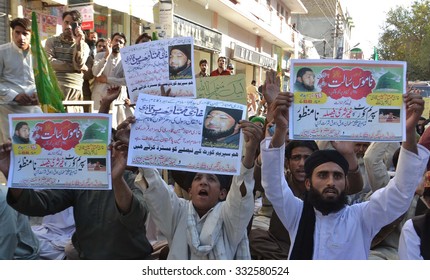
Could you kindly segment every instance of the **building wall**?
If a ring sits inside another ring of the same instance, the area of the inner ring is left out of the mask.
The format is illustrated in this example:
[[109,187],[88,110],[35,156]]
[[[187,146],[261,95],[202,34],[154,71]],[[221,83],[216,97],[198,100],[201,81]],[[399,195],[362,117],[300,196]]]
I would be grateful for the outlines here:
[[227,56],[228,62],[232,64],[234,68],[234,74],[245,74],[246,84],[250,84],[253,79],[256,79],[258,84],[262,83],[264,79],[264,73],[259,66],[244,62],[230,59],[235,43],[250,50],[264,54],[265,56],[272,57],[272,52],[273,44],[259,39],[257,34],[248,31],[234,24],[222,17],[222,15],[205,8],[194,1],[186,1],[180,0],[175,4],[174,13],[179,16],[211,29],[218,31],[222,33],[222,46],[219,53],[211,52],[203,50],[197,50],[194,54],[195,58],[194,66],[197,73],[199,70],[198,63],[200,59],[205,58],[209,61],[210,57],[210,70],[217,69],[217,58],[220,56]]
[[211,10],[207,10],[202,6],[194,2],[181,0],[182,1],[177,1],[177,3],[174,7],[174,13],[188,19],[198,23],[209,28],[213,28],[212,24],[212,16],[213,14]]
[[[209,60],[210,70],[217,68],[217,58],[221,55],[228,57],[228,63],[233,64],[235,74],[244,73],[246,77],[246,84],[250,84],[251,80],[256,79],[258,84],[264,81],[264,73],[268,69],[249,61],[234,60],[230,58],[236,44],[254,52],[261,54],[267,57],[274,57],[274,46],[273,42],[267,42],[254,32],[250,32],[226,19],[222,15],[210,10],[206,10],[202,5],[194,1],[184,0],[178,0],[174,2],[174,14],[182,17],[205,27],[222,33],[222,38],[221,49],[218,51],[203,49],[199,49],[195,51],[194,67],[196,71],[199,71],[198,62],[203,58]],[[128,45],[134,44],[133,38],[137,37],[134,33],[140,29],[133,25],[139,24],[139,21],[131,20],[131,16],[126,13],[121,13],[111,9],[97,5],[95,5],[97,11],[96,16],[101,14],[108,17],[106,24],[106,30],[103,36],[108,37],[114,32],[123,32],[127,35]],[[42,1],[37,0],[35,1],[23,1],[30,4],[42,7]],[[61,25],[57,25],[57,33],[61,33]],[[15,3],[19,0],[7,0]],[[116,20],[112,20],[112,16],[115,16]],[[60,17],[59,23],[62,22]]]
[[[333,23],[330,21],[328,21],[326,17],[315,17],[311,20],[305,15],[303,16],[297,16],[296,21],[298,30],[306,37],[317,39],[326,39],[325,56],[333,58],[334,42],[332,34],[334,31]],[[324,56],[324,45],[322,41],[317,41],[319,42],[314,42],[315,47],[320,55],[320,56]]]

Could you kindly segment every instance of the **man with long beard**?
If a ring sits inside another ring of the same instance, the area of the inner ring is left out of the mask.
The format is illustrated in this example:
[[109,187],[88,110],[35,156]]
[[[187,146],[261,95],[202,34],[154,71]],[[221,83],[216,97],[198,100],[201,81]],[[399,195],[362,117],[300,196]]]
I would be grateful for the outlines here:
[[127,43],[126,36],[122,33],[117,32],[113,34],[107,42],[105,51],[97,53],[94,59],[92,70],[95,80],[91,98],[94,102],[94,110],[100,110],[101,101],[108,93],[108,89],[112,87],[119,86],[121,87],[121,92],[116,100],[118,103],[117,105],[111,104],[112,116],[112,127],[115,128],[129,116],[133,114],[129,107],[125,104],[125,100],[128,99],[125,76],[121,60],[121,55],[120,51],[125,45]]
[[[291,243],[288,232],[285,228],[271,204],[267,199],[263,188],[257,182],[261,180],[256,180],[256,190],[262,192],[262,200],[263,206],[254,220],[256,224],[254,229],[254,224],[249,236],[251,253],[254,259],[287,259]],[[305,166],[306,159],[310,157],[312,153],[319,149],[315,141],[293,140],[286,144],[285,153],[285,175],[288,185],[295,196],[304,201],[307,191],[305,183],[306,179]],[[332,144],[333,148],[340,152],[347,160],[349,165],[349,169],[354,170],[354,172],[348,172],[347,179],[350,183],[346,191],[347,195],[355,194],[361,190],[363,184],[357,160],[357,153],[353,153],[354,142],[339,141]],[[261,178],[261,158],[256,159],[256,168],[257,178]],[[260,225],[268,223],[268,230]]]
[[305,162],[305,184],[307,192],[303,201],[295,197],[288,185],[284,175],[284,154],[286,133],[288,126],[288,110],[293,100],[293,94],[283,92],[278,95],[273,103],[276,129],[272,139],[268,138],[261,142],[262,160],[262,184],[268,197],[280,219],[289,233],[292,244],[289,255],[289,259],[326,259],[330,260],[341,259],[367,259],[372,239],[383,226],[392,222],[406,211],[410,204],[417,186],[422,178],[430,153],[426,148],[416,144],[415,127],[423,111],[424,103],[421,96],[414,93],[404,94],[404,102],[406,106],[406,140],[402,145],[396,175],[385,188],[380,189],[372,195],[369,201],[350,206],[346,204],[346,191],[348,184],[346,177],[349,171],[349,164],[341,154],[333,150],[321,150],[313,153]]
[[15,127],[15,133],[12,138],[13,142],[16,144],[29,144],[30,142],[30,131],[28,123],[24,122],[18,122]]
[[302,67],[297,73],[296,77],[296,81],[294,84],[294,90],[298,92],[311,92],[315,91],[315,85],[314,87],[315,79],[315,75],[312,69],[307,67]]
[[204,123],[203,130],[203,137],[202,146],[208,147],[227,148],[235,149],[238,148],[240,136],[239,131],[239,122],[242,116],[242,111],[233,109],[225,108],[220,108],[216,107],[211,109],[210,109],[206,116]]
[[169,61],[169,79],[175,80],[178,79],[192,79],[191,56],[191,45],[175,45],[170,48]]

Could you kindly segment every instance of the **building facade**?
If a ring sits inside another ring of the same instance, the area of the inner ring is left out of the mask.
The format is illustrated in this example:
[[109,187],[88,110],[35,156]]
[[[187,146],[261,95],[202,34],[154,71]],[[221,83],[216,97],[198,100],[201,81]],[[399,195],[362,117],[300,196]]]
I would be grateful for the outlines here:
[[291,19],[293,14],[306,14],[307,10],[301,0],[143,0],[124,0],[120,1],[98,0],[5,0],[0,6],[0,31],[8,36],[2,36],[4,43],[11,40],[8,25],[10,19],[20,16],[30,17],[32,10],[36,12],[39,19],[41,38],[45,39],[55,34],[61,33],[61,14],[68,9],[79,9],[84,16],[85,29],[89,31],[96,31],[100,37],[107,37],[116,32],[123,32],[127,37],[128,44],[133,44],[136,38],[143,32],[151,33],[160,31],[158,21],[165,20],[159,6],[168,3],[172,8],[172,33],[167,36],[193,36],[195,40],[195,71],[199,69],[198,65],[199,59],[208,59],[211,71],[217,67],[216,59],[220,56],[227,56],[229,64],[233,66],[235,74],[244,73],[246,78],[246,84],[250,84],[251,80],[256,80],[258,85],[264,83],[265,73],[268,69],[275,69],[281,73],[286,86],[288,78],[288,63],[290,59],[298,56],[300,46],[299,35]]
[[307,14],[294,15],[293,19],[298,29],[303,37],[301,39],[314,45],[318,55],[310,58],[308,54],[299,54],[299,57],[304,58],[340,59],[349,58],[351,48],[351,35],[354,24],[352,18],[342,0],[327,0],[323,1],[305,0],[301,0],[308,11]]

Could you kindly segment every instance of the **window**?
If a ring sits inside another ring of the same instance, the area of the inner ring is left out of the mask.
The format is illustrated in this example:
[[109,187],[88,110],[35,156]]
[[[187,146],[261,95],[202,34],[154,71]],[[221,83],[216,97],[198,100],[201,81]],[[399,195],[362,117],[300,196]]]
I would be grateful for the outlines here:
[[111,34],[113,34],[117,32],[124,32],[124,14],[121,12],[115,10],[111,10],[111,25],[112,29]]
[[108,38],[108,12],[109,14],[108,8],[102,6],[96,5],[94,5],[94,12],[95,10],[94,19],[94,29],[97,33],[99,37]]

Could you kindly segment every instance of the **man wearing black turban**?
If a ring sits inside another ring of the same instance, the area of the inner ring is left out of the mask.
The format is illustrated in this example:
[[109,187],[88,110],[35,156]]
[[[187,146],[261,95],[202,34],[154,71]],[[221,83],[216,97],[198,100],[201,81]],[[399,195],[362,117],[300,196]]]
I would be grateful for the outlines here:
[[335,151],[329,150],[316,151],[306,160],[304,168],[306,175],[305,184],[307,192],[304,200],[295,197],[285,179],[284,172],[285,137],[288,126],[288,111],[293,99],[292,93],[280,92],[273,104],[276,129],[272,139],[268,138],[261,143],[262,167],[262,184],[268,197],[280,219],[289,233],[292,244],[289,255],[289,259],[320,259],[333,260],[348,259],[352,260],[367,259],[369,254],[372,240],[382,227],[392,222],[407,211],[423,175],[430,155],[429,150],[416,143],[415,127],[424,109],[424,101],[420,95],[412,92],[403,95],[403,100],[406,107],[406,140],[402,145],[395,177],[385,187],[380,189],[371,196],[369,201],[356,204],[350,206],[346,204],[345,192],[348,187],[347,175],[350,171],[348,163],[342,155]]
[[169,58],[169,79],[192,79],[191,56],[191,45],[175,45],[170,47]]
[[239,122],[242,117],[242,111],[237,109],[226,108],[220,107],[208,107],[206,116],[203,127],[203,137],[202,146],[209,147],[225,148],[236,149],[239,147],[239,141],[240,137],[239,130]]

